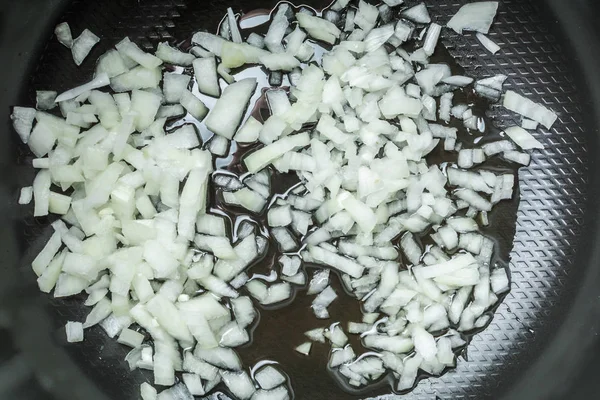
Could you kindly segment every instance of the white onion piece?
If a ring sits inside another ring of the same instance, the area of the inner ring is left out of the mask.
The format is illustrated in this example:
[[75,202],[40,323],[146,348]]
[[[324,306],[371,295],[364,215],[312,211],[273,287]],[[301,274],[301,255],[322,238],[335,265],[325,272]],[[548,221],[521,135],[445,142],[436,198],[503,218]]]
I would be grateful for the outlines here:
[[401,15],[406,18],[414,22],[418,23],[427,24],[431,22],[431,19],[428,12],[425,3],[419,3],[419,4],[408,9],[402,12]]
[[190,92],[189,90],[185,89],[182,93],[180,102],[183,107],[189,112],[191,116],[195,118],[196,120],[201,121],[205,118],[208,113],[208,109],[203,102]]
[[126,328],[122,330],[117,341],[118,343],[126,345],[130,347],[135,348],[139,347],[142,343],[144,339],[144,335],[138,332]]
[[245,64],[255,64],[260,63],[260,58],[271,53],[245,43],[234,43],[226,41],[222,44],[221,53],[222,66],[226,68],[236,68],[244,65]]
[[457,75],[456,75],[448,77],[445,78],[440,82],[455,86],[463,87],[468,85],[472,83],[474,79],[470,77]]
[[262,49],[265,47],[265,38],[261,35],[254,32],[251,32],[246,41],[249,44],[255,47]]
[[509,161],[511,161],[520,164],[524,166],[528,166],[529,165],[531,160],[531,156],[529,154],[523,153],[516,151],[508,151],[503,153],[503,158]]
[[125,56],[129,57],[142,66],[148,69],[152,69],[157,67],[162,64],[162,60],[154,55],[147,53],[140,49],[136,44],[132,42],[126,37],[115,46],[118,52]]
[[510,90],[505,93],[504,97],[503,106],[508,109],[517,113],[525,117],[540,123],[548,129],[552,127],[557,118],[556,114],[545,107],[526,98]]
[[162,77],[162,74],[160,68],[155,68],[149,69],[142,66],[138,66],[127,72],[114,77],[110,81],[111,88],[116,92],[123,92],[138,89],[153,88],[157,87]]
[[388,5],[390,7],[395,7],[399,5],[403,4],[403,0],[384,0],[384,3]]
[[221,376],[225,384],[231,393],[237,398],[241,400],[247,400],[254,394],[255,390],[254,384],[246,372],[235,372],[221,371]]
[[309,137],[307,133],[302,133],[285,137],[269,145],[254,152],[244,159],[244,162],[249,172],[255,173],[259,171],[287,152],[291,151],[297,147],[302,147],[309,144]]
[[222,53],[223,44],[228,41],[216,35],[205,32],[198,32],[192,36],[192,43],[198,44],[213,54],[220,57]]
[[82,94],[95,89],[109,85],[111,83],[107,74],[105,73],[101,73],[96,76],[89,82],[85,84],[69,90],[59,95],[55,100],[57,103],[73,99],[77,97]]
[[432,23],[429,27],[424,41],[423,48],[424,52],[429,56],[433,54],[438,42],[442,27],[436,23]]
[[253,396],[252,395],[252,400],[290,400],[290,395],[287,390],[284,386],[281,386],[271,390],[257,390]]
[[86,28],[78,37],[74,39],[72,43],[71,50],[74,61],[77,66],[80,66],[92,49],[100,40],[100,38]]
[[341,31],[332,23],[323,19],[302,13],[298,13],[295,15],[300,26],[307,31],[309,35],[315,39],[323,41],[332,45],[339,38]]
[[538,125],[538,122],[525,118],[522,119],[521,127],[524,129],[533,130],[537,129]]
[[11,118],[14,128],[23,143],[27,144],[30,136],[33,124],[34,119],[36,115],[36,110],[32,108],[24,107],[19,107],[14,107],[10,118]]
[[488,37],[483,34],[478,32],[476,35],[477,38],[480,42],[491,54],[495,54],[496,53],[500,50],[500,46],[499,46],[493,41]]
[[176,65],[187,66],[191,66],[193,61],[195,60],[195,57],[191,54],[184,53],[177,49],[172,47],[166,42],[162,42],[158,44],[157,49],[155,55],[159,58],[164,62],[170,63]]
[[[373,5],[372,5],[362,0],[359,1],[358,10],[354,18],[354,23],[361,29],[357,29],[352,33],[361,33],[360,39],[363,39],[365,34],[368,34],[375,26],[377,20],[379,16],[379,10]],[[351,40],[349,36],[348,40]]]
[[165,99],[167,103],[176,103],[180,101],[183,91],[187,89],[190,79],[190,77],[186,75],[175,73],[165,73],[163,76],[163,91]]
[[261,388],[267,390],[271,390],[284,383],[286,380],[285,376],[277,369],[270,365],[267,365],[259,370],[254,374],[254,378]]
[[41,110],[50,110],[56,106],[55,99],[57,95],[57,91],[36,91],[36,109]]
[[158,394],[157,400],[193,400],[194,397],[192,395],[189,391],[186,385],[180,383],[175,385],[170,388],[165,390]]
[[200,58],[193,61],[194,76],[198,85],[198,90],[202,93],[214,97],[219,97],[221,90],[218,81],[216,58],[212,57],[208,57],[206,58]]
[[67,340],[69,343],[80,342],[84,340],[84,336],[83,327],[82,323],[76,322],[68,321],[65,326]]
[[67,48],[71,48],[73,45],[73,40],[71,30],[69,24],[66,22],[62,22],[55,27],[54,32],[56,36],[58,41]]
[[[128,67],[126,62],[119,52],[113,49],[110,49],[99,58],[96,67],[95,76],[101,73],[105,73],[111,78],[115,77],[129,71],[129,67]],[[133,63],[137,65],[134,61]]]
[[395,30],[393,25],[385,25],[381,27],[371,30],[367,35],[364,40],[364,51],[368,53],[372,52],[380,48],[383,44],[387,42],[391,36],[395,34]]
[[183,373],[182,376],[183,381],[188,390],[191,395],[196,396],[201,396],[206,393],[202,384],[200,376],[193,374],[187,373]]
[[140,391],[142,399],[143,400],[156,400],[157,398],[157,393],[156,389],[146,382],[145,382],[140,385]]
[[207,127],[212,131],[226,138],[231,139],[236,131],[250,99],[257,85],[256,79],[244,79],[229,86],[224,90],[222,95],[213,108],[205,122]]
[[339,366],[345,363],[347,363],[355,359],[355,354],[351,346],[349,345],[341,349],[334,349],[331,354],[329,364],[330,367],[334,368]]
[[336,254],[317,246],[309,246],[308,249],[310,254],[316,261],[332,267],[355,278],[358,278],[363,275],[364,267],[348,258],[340,256]]
[[194,356],[189,350],[184,353],[183,368],[184,370],[195,374],[206,380],[214,380],[218,375],[218,369]]
[[254,118],[255,117],[250,116],[246,122],[242,126],[234,136],[234,140],[241,143],[252,143],[258,140],[263,124]]
[[476,2],[464,5],[458,11],[450,20],[447,24],[448,27],[460,34],[462,34],[463,30],[474,31],[485,34],[487,34],[492,24],[496,14],[498,6],[498,2],[492,1],[484,1],[480,2]]
[[310,353],[312,347],[312,343],[310,342],[306,342],[296,347],[295,350],[299,353],[308,356]]
[[517,126],[513,126],[505,129],[504,132],[520,147],[524,150],[537,149],[543,149],[544,147],[542,143],[535,139],[532,135],[522,128]]
[[264,44],[268,50],[274,53],[281,53],[284,51],[282,43],[286,32],[289,26],[289,22],[286,14],[290,11],[290,6],[284,3],[279,6],[273,18],[268,30],[264,38]]

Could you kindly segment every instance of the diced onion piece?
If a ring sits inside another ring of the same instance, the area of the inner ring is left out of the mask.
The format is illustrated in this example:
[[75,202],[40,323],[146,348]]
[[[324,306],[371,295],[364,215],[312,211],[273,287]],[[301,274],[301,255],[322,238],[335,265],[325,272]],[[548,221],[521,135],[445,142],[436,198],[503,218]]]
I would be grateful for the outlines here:
[[442,27],[436,23],[432,23],[429,27],[424,41],[423,48],[424,52],[429,56],[433,54],[438,42]]
[[248,103],[256,88],[257,83],[255,79],[248,78],[237,82],[228,86],[213,108],[205,122],[207,127],[213,132],[222,136],[228,139],[232,139],[246,110]]
[[535,139],[532,135],[522,128],[517,126],[513,126],[505,129],[504,132],[520,147],[524,150],[537,149],[542,149],[545,147],[539,141]]
[[78,342],[82,342],[84,339],[83,325],[79,322],[68,321],[65,326],[67,341],[70,343]]
[[110,79],[129,71],[129,66],[128,68],[127,63],[120,54],[119,52],[113,49],[110,49],[99,58],[97,62],[95,75],[102,73],[106,73]]
[[154,88],[157,87],[162,77],[160,68],[156,68],[148,69],[142,66],[137,66],[131,70],[115,77],[110,80],[110,84],[112,89],[117,92],[123,92],[138,89]]
[[23,143],[27,144],[30,136],[33,124],[34,119],[36,115],[36,110],[32,108],[24,107],[19,107],[17,106],[13,108],[13,111],[10,117],[12,121],[15,130]]
[[145,382],[140,385],[140,393],[142,400],[156,400],[157,398],[157,393],[156,389],[146,382]]
[[57,103],[73,99],[77,97],[82,94],[95,89],[109,85],[111,83],[107,74],[105,73],[101,73],[96,75],[93,80],[85,84],[69,90],[63,93],[56,97],[56,101]]
[[508,109],[517,113],[525,117],[540,123],[548,129],[550,129],[558,117],[555,113],[545,107],[522,96],[513,91],[510,90],[505,93],[504,97],[503,106]]
[[477,38],[480,42],[491,54],[495,54],[496,53],[500,50],[500,46],[499,46],[493,41],[490,38],[483,34],[478,32],[476,35]]
[[71,48],[73,58],[76,65],[81,65],[83,61],[87,56],[90,52],[93,47],[100,41],[100,38],[86,28],[78,37],[74,39]]
[[308,356],[310,353],[312,347],[312,343],[310,342],[306,342],[296,347],[295,350],[299,353]]
[[257,141],[263,126],[263,124],[257,120],[251,115],[248,119],[237,132],[233,138],[236,142],[243,143],[252,143]]
[[33,198],[33,188],[32,186],[29,186],[21,188],[19,197],[18,202],[19,204],[24,205],[29,204]]
[[488,33],[496,14],[498,6],[498,2],[494,1],[481,1],[467,4],[461,7],[455,15],[450,20],[447,24],[448,27],[460,34],[462,34],[463,30],[474,31],[485,34]]
[[297,13],[296,17],[300,26],[307,31],[309,35],[315,39],[323,41],[332,45],[339,38],[341,31],[332,23],[321,18],[302,13]]
[[340,256],[336,254],[317,246],[309,246],[308,249],[310,254],[316,261],[324,264],[336,269],[353,277],[358,278],[362,276],[364,269],[364,267],[348,258]]
[[195,57],[191,54],[184,53],[177,49],[172,47],[166,42],[162,42],[158,44],[158,46],[155,55],[163,61],[169,63],[177,65],[186,66],[191,66],[193,61],[195,60]]
[[177,73],[165,73],[163,77],[163,91],[165,99],[167,103],[176,103],[180,101],[183,91],[187,89],[190,77],[186,75]]
[[58,41],[67,48],[71,48],[73,45],[73,40],[71,30],[69,24],[66,22],[62,22],[55,27],[54,32],[56,36]]
[[255,373],[254,378],[262,389],[269,390],[273,389],[278,386],[286,382],[286,377],[277,369],[271,365],[267,365],[259,370]]
[[193,61],[194,76],[198,85],[198,90],[202,93],[214,97],[219,97],[221,90],[218,81],[216,58],[212,57],[208,57],[206,58],[198,58]]
[[118,52],[132,59],[142,66],[148,69],[152,69],[157,67],[162,64],[162,60],[154,55],[147,53],[140,49],[136,44],[132,42],[126,37],[120,42],[115,46]]
[[431,22],[431,19],[428,12],[425,3],[420,3],[402,12],[401,15],[406,18],[414,22],[418,23],[427,24]]
[[250,399],[256,390],[252,381],[247,373],[243,371],[241,372],[237,372],[221,371],[221,376],[226,386],[233,395],[237,398],[241,400],[245,400]]
[[306,133],[299,133],[301,134],[292,135],[285,137],[273,143],[254,152],[244,159],[244,162],[249,172],[256,173],[286,153],[298,147],[303,147],[309,144],[309,135]]
[[138,332],[134,331],[130,329],[123,329],[120,334],[117,340],[118,343],[126,345],[130,347],[135,348],[139,347],[142,343],[144,339],[144,335]]
[[283,53],[283,46],[282,44],[284,36],[289,26],[289,22],[286,14],[290,11],[290,5],[283,3],[278,8],[273,18],[266,35],[265,34],[264,43],[270,52],[277,53]]
[[201,121],[205,118],[208,113],[208,109],[203,102],[190,92],[189,90],[185,89],[182,93],[180,103],[190,114],[194,118],[199,121]]
[[39,110],[50,110],[56,106],[55,100],[58,92],[52,91],[36,91],[36,108]]

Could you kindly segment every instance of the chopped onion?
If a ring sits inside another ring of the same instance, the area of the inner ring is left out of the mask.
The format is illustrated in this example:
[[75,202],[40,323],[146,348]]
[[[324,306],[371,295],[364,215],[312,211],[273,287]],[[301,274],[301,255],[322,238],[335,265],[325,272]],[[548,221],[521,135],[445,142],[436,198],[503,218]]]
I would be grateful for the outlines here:
[[556,114],[545,107],[530,100],[510,90],[505,93],[504,98],[503,106],[508,109],[517,113],[525,117],[540,123],[548,129],[552,127],[557,118]]
[[193,61],[195,60],[195,57],[191,54],[184,53],[175,48],[172,48],[167,42],[162,42],[158,45],[156,53],[156,57],[160,58],[164,62],[184,66],[191,66]]
[[312,347],[312,343],[310,342],[306,342],[296,347],[295,350],[299,353],[308,356],[310,353]]
[[523,128],[516,126],[505,128],[504,132],[520,147],[524,150],[537,149],[542,149],[545,147]]
[[[259,365],[251,379],[233,348],[250,342],[250,330],[260,317],[251,297],[267,308],[292,301],[299,290],[307,287],[317,319],[335,317],[336,308],[328,308],[339,294],[329,279],[334,268],[345,290],[362,303],[363,321],[348,323],[348,333],[362,335],[363,345],[374,352],[356,355],[340,322],[305,333],[311,340],[331,343],[330,365],[345,383],[359,389],[393,370],[399,391],[413,387],[419,369],[436,376],[455,363],[454,351],[465,344],[456,330],[437,338],[453,324],[462,332],[487,325],[491,308],[511,285],[506,270],[492,267],[493,241],[479,233],[494,205],[513,196],[515,174],[500,174],[474,167],[497,155],[511,162],[527,165],[531,156],[520,151],[542,146],[518,126],[505,130],[509,139],[468,146],[460,142],[457,129],[446,126],[454,116],[469,130],[485,131],[485,121],[466,104],[453,105],[454,92],[474,83],[472,77],[452,76],[449,65],[430,63],[443,29],[432,21],[424,3],[399,12],[403,19],[394,20],[394,10],[402,1],[388,0],[376,7],[362,0],[351,10],[347,0],[338,0],[320,16],[303,7],[295,15],[289,4],[281,4],[273,15],[266,37],[252,33],[244,44],[233,9],[229,8],[218,35],[196,32],[189,54],[160,42],[155,55],[147,53],[126,38],[102,56],[96,67],[96,80],[57,96],[63,118],[26,108],[13,109],[14,128],[35,154],[32,165],[40,170],[31,188],[22,190],[19,203],[35,199],[34,216],[63,215],[53,226],[55,232],[32,263],[41,290],[62,298],[86,291],[85,304],[94,307],[81,328],[97,324],[120,343],[134,348],[126,357],[130,367],[153,370],[155,384],[174,385],[176,371],[183,371],[182,382],[158,394],[148,385],[141,387],[142,398],[186,399],[207,394],[222,381],[236,398],[290,399],[285,374],[272,366]],[[495,2],[465,5],[448,25],[478,31],[479,40],[489,48],[492,42],[480,33],[488,30],[496,11]],[[550,111],[508,91],[504,105],[525,115],[523,125],[535,129],[538,122],[551,125],[557,117]],[[474,92],[493,101],[499,100],[507,76],[497,75],[475,81]],[[455,165],[431,165],[427,157],[442,139],[445,151],[458,153]],[[269,76],[242,79],[231,70],[249,64],[263,64]],[[267,277],[250,272],[253,264],[273,252],[278,263]],[[294,175],[301,183],[279,194],[278,174]],[[54,93],[39,91],[37,108],[54,108]],[[262,90],[270,116],[254,114],[265,104],[256,86],[266,84],[282,88]],[[401,44],[416,37],[424,44],[409,54]],[[242,169],[212,173],[213,168],[229,163]],[[85,34],[76,40],[78,51],[89,51],[91,41],[85,47]],[[312,343],[307,341],[295,350],[308,356]],[[162,67],[163,63],[193,67],[194,86],[189,68]],[[323,53],[313,40],[334,45]],[[318,266],[307,285],[309,263]],[[240,146],[249,150],[241,160],[235,156]],[[94,90],[109,84],[117,94]],[[424,247],[417,238],[423,236],[434,244]],[[251,215],[230,216],[241,208]],[[220,75],[228,84],[221,94]],[[400,257],[410,268],[400,271]],[[340,42],[342,23],[347,36]],[[399,237],[399,249],[389,245]],[[216,200],[218,209],[208,208]]]
[[277,369],[270,365],[267,365],[259,370],[254,374],[254,378],[261,388],[267,390],[271,390],[284,383],[286,380],[285,376]]
[[83,325],[79,322],[68,321],[65,326],[67,340],[69,343],[78,342],[82,342],[84,339]]
[[339,37],[342,32],[332,23],[323,19],[299,12],[296,17],[300,26],[307,31],[309,35],[315,39],[323,41],[332,45]]
[[401,15],[406,18],[414,22],[418,23],[427,24],[431,22],[431,19],[428,12],[425,3],[420,3],[402,12]]
[[76,65],[80,66],[91,50],[100,40],[100,38],[86,28],[78,37],[74,39],[71,46],[71,50],[74,61]]
[[115,46],[118,52],[122,55],[130,58],[145,68],[150,69],[156,68],[162,64],[162,60],[159,58],[143,51],[134,43],[132,42],[127,37],[124,39]]
[[63,93],[56,97],[55,101],[57,103],[73,99],[79,96],[84,93],[88,92],[95,89],[109,85],[111,83],[107,74],[105,73],[100,73],[91,81],[85,84],[69,90]]
[[500,46],[499,46],[493,41],[483,34],[478,32],[476,35],[477,38],[480,42],[491,54],[495,54],[496,53],[500,50]]
[[10,117],[13,122],[13,126],[20,138],[23,143],[27,144],[30,136],[33,124],[36,114],[36,110],[32,108],[22,107],[17,106],[13,108],[13,112]]
[[212,57],[207,57],[193,60],[194,77],[195,76],[199,91],[204,94],[214,97],[219,97],[221,90],[218,81],[216,58]]
[[277,12],[274,16],[267,33],[264,39],[264,43],[269,51],[276,53],[281,53],[284,51],[282,43],[285,34],[289,26],[289,21],[287,15],[290,11],[290,5],[283,3],[278,8]]
[[212,131],[230,140],[236,131],[248,105],[248,102],[256,87],[257,83],[255,79],[245,79],[228,86],[224,91],[222,95],[213,108],[205,122],[207,127]]
[[498,6],[498,2],[494,1],[483,1],[481,2],[476,2],[464,5],[458,11],[450,20],[447,24],[448,27],[460,34],[462,34],[463,30],[474,31],[485,34],[488,33],[496,14]]
[[73,40],[71,30],[69,24],[66,22],[62,22],[56,26],[54,32],[56,36],[58,41],[67,48],[71,48],[73,45]]

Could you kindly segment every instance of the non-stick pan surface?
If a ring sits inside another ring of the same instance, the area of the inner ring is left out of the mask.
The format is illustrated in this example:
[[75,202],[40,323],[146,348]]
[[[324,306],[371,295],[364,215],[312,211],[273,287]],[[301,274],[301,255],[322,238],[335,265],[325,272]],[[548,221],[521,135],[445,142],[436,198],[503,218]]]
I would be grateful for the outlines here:
[[[399,397],[405,399],[479,399],[492,398],[527,399],[572,398],[592,385],[589,372],[599,365],[587,362],[596,355],[600,293],[600,261],[598,255],[597,208],[599,167],[592,157],[598,154],[597,134],[600,86],[597,39],[594,12],[585,1],[502,1],[490,35],[503,49],[495,56],[489,55],[472,35],[447,34],[442,42],[469,76],[480,77],[501,73],[510,76],[505,86],[557,111],[560,118],[550,131],[543,130],[544,151],[533,154],[531,166],[519,170],[520,191],[516,227],[501,223],[500,242],[509,250],[514,232],[514,245],[509,257],[513,288],[495,314],[490,327],[474,337],[457,368],[439,378],[422,380],[412,393]],[[2,174],[0,239],[2,254],[0,282],[0,321],[11,335],[2,334],[2,362],[19,352],[22,367],[32,369],[44,391],[62,399],[138,399],[139,384],[149,376],[139,371],[129,372],[123,359],[127,351],[98,329],[88,330],[84,344],[66,345],[62,328],[67,319],[80,319],[87,313],[78,300],[55,300],[38,292],[29,264],[48,236],[47,221],[33,218],[29,209],[16,206],[18,188],[30,184],[34,174],[30,165],[32,156],[18,141],[8,122],[9,106],[34,104],[34,89],[64,90],[91,77],[96,58],[125,35],[150,50],[161,40],[179,45],[199,29],[214,30],[228,6],[245,11],[275,6],[275,0],[235,0],[231,1],[173,0],[52,1],[32,0],[19,4],[9,4],[0,15],[0,107],[4,123],[0,125]],[[271,317],[262,321],[262,331],[268,331],[269,353],[259,355],[281,361],[301,399],[357,399],[340,390],[322,367],[288,358],[290,342],[278,333],[288,317]],[[68,20],[75,34],[87,27],[103,39],[81,67],[74,66],[69,53],[51,36],[55,23]],[[427,0],[431,15],[440,23],[445,23],[465,1]],[[519,122],[518,117],[495,105],[488,115],[499,129]],[[13,398],[45,398],[30,388]],[[498,221],[509,221],[515,217],[509,213],[495,215]],[[314,0],[305,2],[318,8],[328,4]],[[361,397],[382,394],[381,390]]]

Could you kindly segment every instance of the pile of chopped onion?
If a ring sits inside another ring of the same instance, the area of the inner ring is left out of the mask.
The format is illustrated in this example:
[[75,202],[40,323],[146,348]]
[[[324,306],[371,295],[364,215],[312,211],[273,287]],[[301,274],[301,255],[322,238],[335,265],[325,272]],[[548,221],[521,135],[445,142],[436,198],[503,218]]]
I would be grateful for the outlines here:
[[[519,165],[529,165],[530,155],[524,151],[544,147],[527,129],[550,128],[557,117],[552,111],[512,91],[503,94],[504,75],[476,80],[466,76],[452,76],[448,65],[429,62],[446,28],[436,23],[423,3],[404,7],[402,1],[387,0],[381,6],[337,0],[327,11],[317,14],[282,3],[275,11],[266,35],[248,34],[230,7],[218,35],[196,32],[189,53],[162,42],[153,56],[126,38],[99,58],[93,80],[62,93],[39,91],[36,108],[14,107],[12,118],[15,131],[36,156],[32,166],[39,170],[31,186],[21,189],[19,204],[34,202],[34,216],[58,215],[51,237],[32,263],[40,290],[60,298],[84,293],[86,306],[92,307],[85,321],[66,323],[67,341],[83,341],[83,330],[100,325],[111,338],[132,349],[126,359],[130,367],[153,370],[154,385],[169,387],[160,393],[146,382],[140,387],[142,399],[188,399],[208,393],[221,383],[237,399],[290,399],[289,378],[275,365],[243,366],[234,348],[247,343],[261,307],[290,302],[297,288],[306,288],[316,320],[333,319],[328,307],[340,296],[330,283],[337,278],[362,306],[362,321],[333,322],[305,333],[309,341],[297,345],[296,352],[309,357],[313,341],[331,345],[329,366],[351,386],[363,387],[391,372],[395,378],[395,391],[412,389],[420,370],[436,376],[456,364],[456,355],[466,344],[463,334],[487,326],[493,309],[510,285],[506,269],[494,263],[494,242],[480,232],[495,204],[513,198],[515,175],[486,169],[486,161],[498,157]],[[488,132],[482,118],[467,104],[453,104],[454,93],[473,89],[480,96],[494,102],[502,99],[505,107],[523,116],[523,125],[506,128],[504,138],[469,147],[461,142],[452,120],[460,120],[469,133],[480,138]],[[490,52],[499,50],[487,35],[497,10],[497,2],[481,2],[463,6],[447,25],[459,33],[472,29]],[[87,30],[75,40],[64,22],[55,29],[58,40],[71,49],[78,65],[99,39]],[[214,170],[214,160],[229,154],[232,142],[257,145],[241,162],[246,175]],[[266,251],[271,238],[279,248],[279,264],[268,277],[252,273],[252,267]],[[230,69],[257,64],[265,68],[274,87],[258,88],[256,78],[235,79]],[[226,212],[217,212],[208,206],[208,193],[218,192],[226,209],[245,210],[248,215],[232,224]],[[273,193],[270,180],[290,171],[296,174],[300,183],[284,193]],[[249,115],[263,89],[271,114],[264,122]],[[443,166],[429,163],[426,156],[440,146],[457,161]],[[347,334],[360,335],[365,352],[350,347]],[[321,56],[315,56],[315,44],[323,42],[333,46]],[[203,143],[198,127],[215,135]],[[319,265],[307,279],[305,263]],[[418,43],[409,53],[402,45],[409,41]],[[58,104],[60,113],[48,113]],[[267,227],[258,222],[266,215]]]

